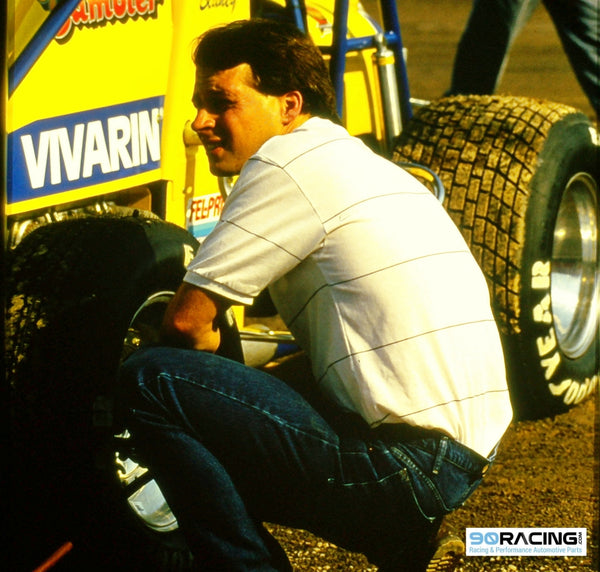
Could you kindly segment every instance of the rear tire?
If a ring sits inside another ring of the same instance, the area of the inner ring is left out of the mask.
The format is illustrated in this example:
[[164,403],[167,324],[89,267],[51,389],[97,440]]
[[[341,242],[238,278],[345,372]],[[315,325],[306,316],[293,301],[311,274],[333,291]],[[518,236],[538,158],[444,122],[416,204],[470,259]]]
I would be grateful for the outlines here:
[[463,234],[488,281],[494,311],[502,336],[513,403],[517,418],[537,418],[562,412],[591,394],[598,384],[600,355],[598,299],[600,289],[598,221],[600,156],[597,133],[586,116],[569,107],[523,98],[488,96],[459,96],[440,100],[420,110],[401,135],[394,154],[395,161],[412,161],[426,165],[440,176],[446,189],[444,205]]
[[11,570],[31,571],[62,545],[70,541],[74,547],[61,561],[59,570],[128,570],[185,571],[191,567],[191,555],[172,515],[159,520],[157,511],[146,524],[127,502],[133,491],[125,492],[125,474],[131,469],[131,488],[140,489],[140,468],[115,449],[127,440],[114,438],[111,402],[118,366],[125,355],[136,349],[140,336],[150,341],[160,321],[166,303],[183,278],[184,266],[198,244],[186,231],[157,219],[127,216],[120,217],[92,217],[47,225],[28,235],[10,256],[7,284],[7,370],[10,387],[11,464]]

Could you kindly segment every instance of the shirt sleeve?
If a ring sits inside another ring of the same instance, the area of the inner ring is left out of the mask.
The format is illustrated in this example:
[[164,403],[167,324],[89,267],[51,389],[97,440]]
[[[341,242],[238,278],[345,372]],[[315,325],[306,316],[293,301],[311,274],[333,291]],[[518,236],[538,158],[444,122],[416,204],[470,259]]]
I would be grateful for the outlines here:
[[325,235],[322,222],[310,202],[295,182],[285,170],[258,157],[253,157],[245,166],[231,194],[227,199],[219,222],[202,244],[197,255],[189,265],[184,280],[235,302],[248,305],[261,291],[295,267],[321,244]]

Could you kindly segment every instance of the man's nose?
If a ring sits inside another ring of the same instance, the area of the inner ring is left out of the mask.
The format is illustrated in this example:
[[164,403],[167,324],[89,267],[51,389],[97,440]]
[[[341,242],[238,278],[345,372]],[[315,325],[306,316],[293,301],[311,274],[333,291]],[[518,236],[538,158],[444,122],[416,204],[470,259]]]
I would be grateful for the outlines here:
[[204,108],[197,109],[197,114],[192,124],[192,129],[197,132],[209,128],[213,128],[215,124],[215,115],[211,114]]

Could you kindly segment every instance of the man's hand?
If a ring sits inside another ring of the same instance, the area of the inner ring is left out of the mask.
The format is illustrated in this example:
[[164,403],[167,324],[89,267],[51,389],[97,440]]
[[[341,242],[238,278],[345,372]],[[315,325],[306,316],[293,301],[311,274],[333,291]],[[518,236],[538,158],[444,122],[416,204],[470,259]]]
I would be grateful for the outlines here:
[[219,309],[217,301],[200,288],[187,283],[182,283],[166,310],[161,329],[161,343],[170,346],[214,352],[218,349],[220,342],[220,333],[216,324],[216,319]]

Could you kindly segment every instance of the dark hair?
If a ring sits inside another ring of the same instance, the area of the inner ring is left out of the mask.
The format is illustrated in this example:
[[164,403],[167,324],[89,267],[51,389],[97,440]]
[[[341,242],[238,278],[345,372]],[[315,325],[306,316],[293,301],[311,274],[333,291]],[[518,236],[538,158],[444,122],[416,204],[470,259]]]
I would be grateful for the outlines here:
[[256,83],[255,88],[263,94],[278,96],[297,89],[304,98],[303,111],[313,115],[328,118],[336,122],[341,123],[337,113],[335,93],[322,54],[310,39],[294,26],[284,23],[261,19],[251,19],[232,23],[209,30],[199,38],[194,54],[194,62],[198,68],[214,72],[229,69],[245,63],[250,66]]

